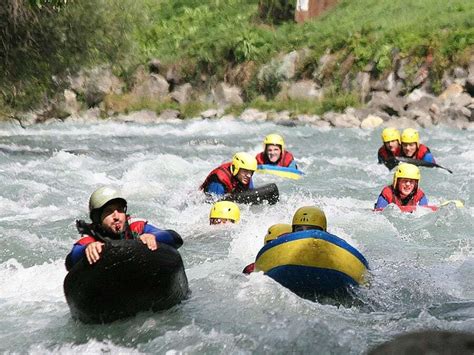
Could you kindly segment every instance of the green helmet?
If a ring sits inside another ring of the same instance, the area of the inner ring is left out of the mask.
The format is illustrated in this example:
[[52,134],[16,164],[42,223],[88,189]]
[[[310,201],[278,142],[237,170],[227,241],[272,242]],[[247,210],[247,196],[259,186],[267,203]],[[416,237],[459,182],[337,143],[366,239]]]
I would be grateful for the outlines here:
[[100,223],[100,218],[102,211],[106,204],[114,200],[117,200],[123,203],[125,208],[127,206],[127,202],[125,198],[121,194],[118,190],[110,187],[105,186],[97,189],[91,194],[89,201],[89,211],[91,220],[95,223]]

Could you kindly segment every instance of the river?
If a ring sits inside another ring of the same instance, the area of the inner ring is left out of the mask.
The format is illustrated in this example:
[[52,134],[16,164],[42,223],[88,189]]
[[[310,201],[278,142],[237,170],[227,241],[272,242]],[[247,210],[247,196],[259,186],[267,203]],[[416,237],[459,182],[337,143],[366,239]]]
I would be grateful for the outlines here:
[[[474,287],[473,214],[474,132],[438,127],[420,131],[421,141],[430,147],[439,164],[453,170],[453,174],[438,168],[422,168],[421,186],[434,206],[446,200],[464,199],[466,208],[445,207],[436,212],[425,211],[403,214],[394,209],[374,214],[372,208],[383,186],[391,182],[392,174],[375,160],[382,130],[326,129],[303,126],[288,127],[271,123],[250,123],[237,120],[185,120],[148,125],[107,121],[100,123],[59,123],[22,128],[8,123],[0,123],[0,353],[148,353],[223,354],[272,353],[361,354],[401,333],[425,328],[474,332]],[[78,236],[75,227],[75,219],[86,219],[89,194],[102,184],[119,187],[128,198],[129,212],[159,227],[178,231],[185,241],[181,251],[192,294],[183,303],[160,313],[141,313],[135,317],[105,325],[88,325],[72,320],[63,292],[64,260]],[[369,283],[355,290],[354,303],[342,305],[302,299],[261,273],[246,276],[240,273],[244,266],[253,261],[262,244],[267,227],[276,223],[290,223],[294,210],[304,205],[317,205],[327,213],[328,231],[344,239],[362,252],[370,264]],[[281,133],[305,175],[301,180],[287,180],[270,175],[254,174],[255,186],[276,182],[281,198],[277,205],[241,206],[241,223],[230,226],[208,226],[209,206],[197,190],[209,171],[239,151],[260,152],[265,134]]]

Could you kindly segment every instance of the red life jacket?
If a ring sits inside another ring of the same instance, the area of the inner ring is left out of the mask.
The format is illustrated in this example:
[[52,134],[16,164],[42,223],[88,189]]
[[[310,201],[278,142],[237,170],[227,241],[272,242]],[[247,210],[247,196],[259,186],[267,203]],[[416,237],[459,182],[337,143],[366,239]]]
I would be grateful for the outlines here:
[[245,274],[249,274],[255,271],[255,263],[252,263],[248,265],[243,269],[242,273],[243,272]]
[[[127,217],[127,219],[129,223],[130,232],[132,232],[125,235],[125,239],[133,239],[137,236],[141,235],[147,222],[147,221],[143,219]],[[97,241],[93,236],[87,235],[83,235],[81,239],[80,239],[74,244],[82,245],[86,245],[91,243]]]
[[232,165],[232,161],[221,165],[210,172],[206,178],[204,182],[200,187],[200,190],[205,190],[210,183],[214,178],[216,176],[220,183],[224,185],[227,193],[233,192],[237,187],[239,183],[238,179],[233,176],[230,170],[230,166]]
[[382,197],[383,197],[387,200],[389,204],[393,203],[400,207],[403,206],[414,206],[418,205],[418,204],[425,195],[422,189],[418,187],[416,192],[409,201],[405,204],[403,204],[403,203],[399,196],[395,192],[393,186],[385,186],[381,193]]
[[401,150],[400,146],[396,149],[395,153],[393,153],[385,147],[385,145],[381,146],[378,151],[378,156],[382,158],[384,162],[388,161],[391,158],[398,156],[400,156],[401,152]]
[[256,159],[258,164],[260,165],[267,164],[279,166],[284,167],[288,167],[294,159],[294,157],[292,153],[288,151],[284,150],[276,164],[269,161],[267,156],[266,156],[265,152],[260,152],[262,153],[257,154]]
[[[413,159],[422,160],[426,154],[426,153],[430,152],[429,148],[423,144],[419,144],[418,147],[418,148],[413,158]],[[402,156],[406,156],[403,152],[402,150]]]

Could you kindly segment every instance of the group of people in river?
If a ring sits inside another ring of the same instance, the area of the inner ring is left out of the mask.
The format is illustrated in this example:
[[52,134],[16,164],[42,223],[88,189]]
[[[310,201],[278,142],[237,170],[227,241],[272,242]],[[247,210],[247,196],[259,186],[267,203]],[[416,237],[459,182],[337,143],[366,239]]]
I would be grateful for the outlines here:
[[[89,215],[92,222],[78,221],[77,226],[81,237],[74,245],[66,260],[66,268],[69,270],[84,256],[91,265],[99,260],[106,239],[138,239],[151,250],[156,250],[161,242],[177,248],[184,244],[178,232],[170,230],[162,230],[142,219],[130,217],[127,213],[127,201],[119,191],[110,187],[101,187],[93,192],[89,200]],[[205,194],[219,200],[212,206],[209,216],[209,224],[239,223],[241,210],[235,202],[221,200],[225,196],[254,189],[252,177],[259,165],[270,165],[298,169],[293,154],[286,149],[283,137],[278,134],[271,134],[266,136],[263,142],[264,150],[255,156],[245,152],[238,152],[233,156],[232,161],[221,164],[210,172],[200,187]],[[434,159],[428,147],[419,143],[419,132],[409,127],[401,133],[395,128],[385,128],[382,133],[383,146],[378,150],[378,160],[390,169],[396,166],[392,184],[384,187],[375,204],[375,210],[380,210],[393,203],[399,206],[428,205],[428,200],[419,185],[421,176],[419,168],[415,165],[407,163],[399,163],[396,158],[403,157],[435,163]],[[263,242],[267,243],[283,235],[307,229],[318,229],[326,232],[327,225],[326,216],[322,210],[314,206],[306,206],[298,209],[294,214],[292,224],[277,224],[269,228]],[[243,271],[250,272],[253,268],[249,266]]]
[[383,130],[381,135],[383,144],[378,151],[378,162],[387,166],[390,170],[396,167],[393,179],[392,184],[384,187],[377,200],[374,207],[375,210],[381,210],[390,204],[394,204],[398,206],[424,206],[428,205],[428,200],[423,191],[419,186],[421,175],[419,168],[415,165],[410,163],[398,163],[404,158],[408,158],[411,162],[422,161],[435,164],[435,159],[427,146],[419,142],[419,132],[412,128],[407,128],[401,132],[397,129],[389,127]]

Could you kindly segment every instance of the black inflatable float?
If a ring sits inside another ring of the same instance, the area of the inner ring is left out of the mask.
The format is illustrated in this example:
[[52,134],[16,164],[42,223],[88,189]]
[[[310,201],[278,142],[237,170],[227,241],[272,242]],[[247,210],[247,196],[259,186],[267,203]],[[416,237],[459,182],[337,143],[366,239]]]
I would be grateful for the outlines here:
[[226,201],[230,201],[238,203],[251,204],[260,204],[266,202],[270,204],[276,204],[279,199],[279,191],[277,185],[274,183],[269,183],[271,184],[264,185],[258,188],[237,193],[233,193],[225,196],[222,200]]
[[167,309],[179,303],[186,298],[189,292],[187,279],[180,254],[176,249],[163,243],[159,243],[159,248],[154,251],[149,250],[147,246],[140,241],[134,240],[120,240],[107,242],[97,263],[90,265],[84,257],[68,273],[64,281],[64,293],[71,312],[72,317],[86,323],[106,323],[134,315],[141,311],[151,310],[155,311]]

